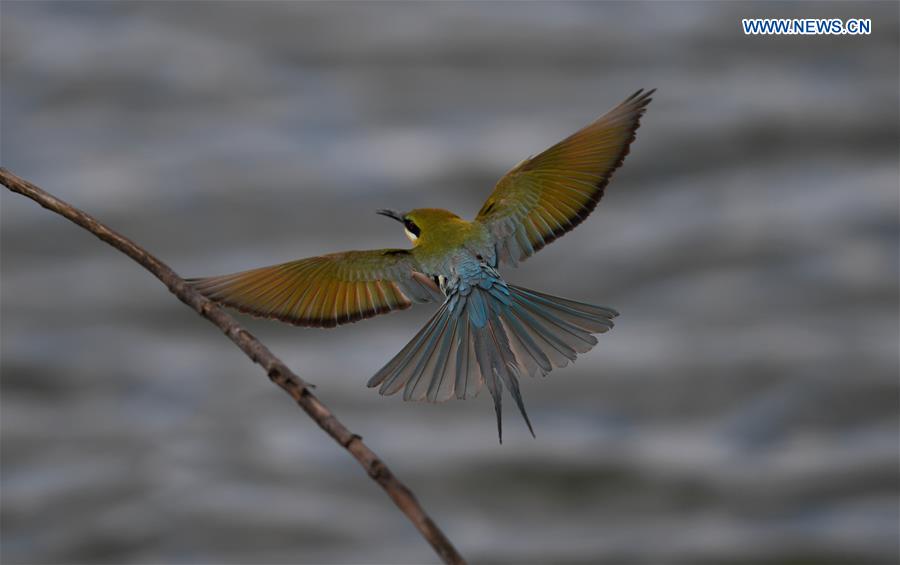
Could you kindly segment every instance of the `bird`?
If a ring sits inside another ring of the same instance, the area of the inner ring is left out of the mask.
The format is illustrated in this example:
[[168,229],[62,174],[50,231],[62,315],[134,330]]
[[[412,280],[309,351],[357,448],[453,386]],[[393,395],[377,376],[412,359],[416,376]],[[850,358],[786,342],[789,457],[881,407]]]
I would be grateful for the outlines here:
[[520,377],[544,375],[571,362],[597,345],[596,335],[611,330],[617,310],[563,298],[511,284],[500,275],[501,267],[514,267],[583,222],[596,207],[615,170],[623,164],[654,91],[641,89],[600,117],[544,151],[517,164],[500,179],[472,222],[444,209],[424,208],[401,212],[383,208],[376,213],[400,222],[413,248],[348,251],[311,257],[226,275],[188,279],[188,284],[214,302],[252,315],[310,327],[334,327],[427,302],[440,303],[439,308],[420,331],[366,383],[384,395],[402,394],[403,400],[437,402],[475,397],[485,385],[493,400],[499,442],[503,443],[502,400],[504,387],[508,390],[533,438],[535,434],[518,385]]

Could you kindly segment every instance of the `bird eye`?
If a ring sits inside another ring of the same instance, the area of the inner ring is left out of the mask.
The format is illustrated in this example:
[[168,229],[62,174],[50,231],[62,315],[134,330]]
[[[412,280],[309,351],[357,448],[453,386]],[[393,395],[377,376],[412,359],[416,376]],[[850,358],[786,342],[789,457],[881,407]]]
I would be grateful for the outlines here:
[[414,222],[407,218],[404,218],[403,222],[406,229],[416,237],[420,236],[421,231],[417,225]]

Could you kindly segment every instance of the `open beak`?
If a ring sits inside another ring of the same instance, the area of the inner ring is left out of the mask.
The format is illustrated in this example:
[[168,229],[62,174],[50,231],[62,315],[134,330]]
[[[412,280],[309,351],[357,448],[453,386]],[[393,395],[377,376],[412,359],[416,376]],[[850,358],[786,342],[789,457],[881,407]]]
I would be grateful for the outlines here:
[[405,222],[401,214],[395,211],[387,209],[381,209],[376,211],[377,214],[385,216],[396,220],[401,223]]

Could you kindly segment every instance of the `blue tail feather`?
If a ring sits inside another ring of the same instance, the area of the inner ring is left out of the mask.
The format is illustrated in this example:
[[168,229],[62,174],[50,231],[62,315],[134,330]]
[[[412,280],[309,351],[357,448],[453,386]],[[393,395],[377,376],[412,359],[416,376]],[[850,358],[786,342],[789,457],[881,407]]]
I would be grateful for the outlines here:
[[404,399],[438,402],[455,397],[461,399],[473,396],[486,384],[494,402],[499,435],[502,443],[502,394],[504,386],[508,389],[529,429],[535,435],[519,389],[518,377],[525,375],[547,374],[555,367],[562,367],[593,347],[598,342],[592,334],[607,332],[613,325],[612,319],[619,314],[614,309],[577,302],[506,284],[493,269],[485,267],[484,277],[446,285],[447,300],[416,336],[368,382],[368,387],[380,386],[380,394],[390,395],[404,389]]

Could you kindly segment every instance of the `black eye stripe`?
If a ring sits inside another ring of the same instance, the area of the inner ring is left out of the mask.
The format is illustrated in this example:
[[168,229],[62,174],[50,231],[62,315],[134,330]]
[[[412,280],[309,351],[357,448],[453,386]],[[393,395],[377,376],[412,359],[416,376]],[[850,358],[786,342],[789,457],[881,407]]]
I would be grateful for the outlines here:
[[415,236],[419,238],[421,231],[417,225],[412,221],[410,219],[404,218],[403,222],[406,229]]

